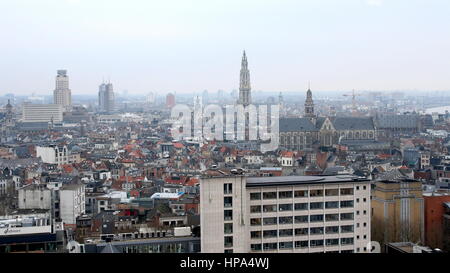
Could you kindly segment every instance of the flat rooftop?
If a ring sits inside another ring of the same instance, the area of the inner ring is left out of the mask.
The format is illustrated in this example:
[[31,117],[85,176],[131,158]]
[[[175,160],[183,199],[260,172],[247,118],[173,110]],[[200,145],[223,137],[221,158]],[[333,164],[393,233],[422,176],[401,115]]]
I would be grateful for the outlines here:
[[114,246],[119,246],[136,245],[154,243],[152,244],[165,243],[174,242],[195,241],[200,241],[200,237],[195,237],[191,235],[187,235],[189,236],[178,236],[156,237],[151,238],[133,239],[129,239],[121,240],[117,241],[113,240],[111,242],[107,242],[101,241],[102,242],[85,243],[88,244],[96,244],[97,246],[104,247],[109,244],[113,245]]
[[371,180],[365,178],[351,175],[335,175],[333,176],[285,176],[263,177],[248,177],[246,180],[247,184],[245,185],[248,187],[275,186],[291,185],[310,184],[334,183],[357,182],[366,182]]
[[330,175],[308,176],[283,176],[261,177],[255,177],[240,175],[232,175],[212,176],[202,177],[201,180],[206,181],[209,179],[218,179],[216,178],[231,179],[240,177],[246,179],[246,188],[252,187],[273,186],[300,185],[305,184],[313,184],[336,183],[356,183],[360,182],[361,183],[371,181],[364,177],[355,176],[355,175],[342,174],[340,175]]

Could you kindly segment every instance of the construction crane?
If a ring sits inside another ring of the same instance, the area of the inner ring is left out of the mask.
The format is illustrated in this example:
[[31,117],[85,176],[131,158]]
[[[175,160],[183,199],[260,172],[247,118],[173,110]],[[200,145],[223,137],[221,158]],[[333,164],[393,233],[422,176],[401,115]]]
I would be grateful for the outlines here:
[[352,91],[352,94],[345,94],[342,96],[348,97],[352,97],[352,114],[355,116],[357,112],[356,100],[356,96],[360,96],[363,94],[356,94],[354,88]]

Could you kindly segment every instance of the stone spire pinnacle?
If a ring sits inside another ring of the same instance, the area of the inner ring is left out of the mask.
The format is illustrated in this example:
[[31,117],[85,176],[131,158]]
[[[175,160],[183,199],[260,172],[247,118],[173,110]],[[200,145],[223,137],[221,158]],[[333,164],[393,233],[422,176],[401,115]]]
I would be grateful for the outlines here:
[[241,63],[240,78],[239,99],[238,103],[243,105],[246,106],[250,104],[251,102],[251,93],[250,78],[250,74],[248,68],[248,63],[246,54],[244,49]]

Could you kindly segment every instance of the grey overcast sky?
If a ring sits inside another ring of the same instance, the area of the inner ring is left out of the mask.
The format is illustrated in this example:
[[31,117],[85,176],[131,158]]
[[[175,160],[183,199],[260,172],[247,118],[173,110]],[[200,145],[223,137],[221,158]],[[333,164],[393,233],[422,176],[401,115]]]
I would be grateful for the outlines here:
[[310,80],[313,90],[450,90],[450,1],[444,0],[207,0],[0,0],[0,95],[11,92],[17,94],[51,94],[57,69],[68,69],[72,94],[94,94],[102,80],[110,78],[117,92],[127,90],[131,93],[165,93],[173,90],[179,93],[238,89],[240,62],[243,49],[247,52],[253,90],[282,91],[304,90]]

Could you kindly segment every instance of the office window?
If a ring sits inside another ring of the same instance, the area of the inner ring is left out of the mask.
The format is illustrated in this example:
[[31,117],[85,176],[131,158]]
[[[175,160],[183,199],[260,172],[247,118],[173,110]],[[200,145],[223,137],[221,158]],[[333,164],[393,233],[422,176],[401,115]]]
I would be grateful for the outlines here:
[[310,222],[319,222],[323,221],[324,218],[323,215],[310,215]]
[[326,214],[325,216],[325,220],[328,221],[339,221],[339,214]]
[[280,242],[279,245],[279,249],[292,249],[293,247],[293,243],[291,242]]
[[325,203],[325,207],[326,209],[330,209],[339,208],[339,202],[337,201],[330,201]]
[[224,239],[224,247],[232,247],[233,245],[233,237],[231,236],[225,236]]
[[266,212],[276,212],[277,210],[277,205],[263,205],[263,211]]
[[261,200],[261,193],[250,193],[250,200]]
[[277,230],[267,230],[263,231],[263,237],[266,238],[270,238],[277,237],[278,233]]
[[340,203],[340,207],[343,208],[350,208],[354,206],[354,205],[352,200],[347,200],[349,201],[341,201]]
[[294,206],[295,210],[307,210],[308,208],[308,203],[296,203]]
[[277,197],[277,193],[275,192],[264,192],[263,194],[263,198],[264,200],[269,199],[276,199]]
[[319,247],[324,245],[324,240],[311,240],[310,243],[310,247]]
[[356,198],[356,202],[359,203],[359,198]]
[[310,233],[311,235],[316,234],[323,234],[324,232],[324,228],[322,227],[313,227],[315,228],[310,228]]
[[292,191],[281,191],[283,192],[279,192],[279,198],[282,199],[288,198],[292,198]]
[[367,187],[365,186],[363,186],[363,188],[365,191]]
[[224,186],[224,194],[232,194],[232,184],[230,183],[225,183]]
[[292,236],[293,234],[293,229],[280,229],[279,232],[279,236],[281,237]]
[[293,222],[293,220],[292,216],[288,216],[290,217],[279,217],[279,224],[292,224]]
[[250,224],[253,226],[260,226],[261,224],[261,218],[251,218],[250,220]]
[[352,225],[344,225],[346,226],[341,226],[341,233],[346,233],[355,231],[354,230],[354,226]]
[[356,186],[356,190],[359,190],[359,186]]
[[254,251],[261,251],[262,249],[262,244],[251,244],[251,250]]
[[232,207],[232,202],[233,198],[231,197],[224,197],[224,207]]
[[311,210],[316,209],[323,209],[323,204],[325,203],[321,202],[313,202],[311,203],[310,204],[310,208]]
[[308,221],[308,216],[306,215],[304,216],[295,216],[294,219],[295,223],[307,223]]
[[310,190],[310,197],[319,197],[323,196],[323,190]]
[[339,194],[339,190],[337,189],[326,189],[325,191],[325,195],[328,196],[338,196]]
[[307,248],[309,244],[309,241],[295,241],[295,248]]
[[299,228],[295,229],[295,236],[309,235],[308,234],[309,230],[307,229],[309,228]]
[[224,233],[227,234],[232,234],[233,232],[233,224],[231,223],[225,223],[224,226]]
[[340,216],[341,220],[353,220],[354,218],[354,214],[352,213],[341,213]]
[[277,250],[277,243],[264,243],[263,246],[264,250]]
[[263,225],[276,225],[277,223],[277,217],[267,217],[263,219]]
[[325,228],[326,234],[330,234],[339,233],[339,226],[329,226]]
[[251,206],[250,209],[251,213],[260,213],[261,211],[261,206],[259,205],[255,205],[257,206]]
[[257,238],[261,238],[262,236],[262,232],[260,231],[251,231],[250,234],[251,232],[251,237],[252,239]]
[[339,245],[339,239],[335,238],[337,239],[326,239],[326,245],[329,246],[335,245]]
[[342,245],[346,245],[353,244],[354,242],[354,238],[352,237],[348,238],[341,238],[341,243]]
[[343,195],[353,195],[354,193],[354,192],[353,188],[342,188],[344,189],[340,189],[340,194]]
[[363,202],[366,202],[368,200],[365,198],[363,198]]
[[224,220],[232,220],[233,218],[233,211],[231,210],[224,210]]
[[279,207],[279,211],[292,211],[293,205],[291,204],[280,204]]
[[308,191],[306,190],[296,190],[298,191],[294,191],[294,196],[295,198],[308,197]]

